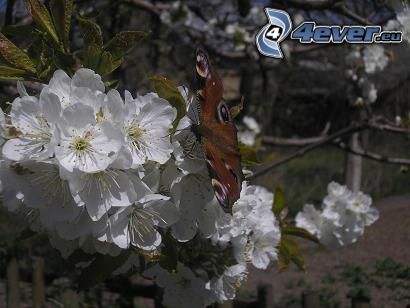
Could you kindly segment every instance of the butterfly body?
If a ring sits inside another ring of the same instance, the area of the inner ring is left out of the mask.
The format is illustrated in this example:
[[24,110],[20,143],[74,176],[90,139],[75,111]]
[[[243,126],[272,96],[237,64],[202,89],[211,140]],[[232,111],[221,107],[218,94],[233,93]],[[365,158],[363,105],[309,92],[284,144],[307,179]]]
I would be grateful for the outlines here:
[[226,102],[223,99],[223,88],[221,80],[213,70],[210,64],[209,59],[205,51],[198,49],[196,53],[196,75],[197,87],[196,91],[197,97],[199,119],[197,124],[193,125],[192,129],[198,140],[202,145],[208,169],[215,195],[225,212],[231,212],[233,203],[239,198],[243,176],[240,162],[241,158],[237,138],[237,130],[235,125],[232,120],[230,109]]

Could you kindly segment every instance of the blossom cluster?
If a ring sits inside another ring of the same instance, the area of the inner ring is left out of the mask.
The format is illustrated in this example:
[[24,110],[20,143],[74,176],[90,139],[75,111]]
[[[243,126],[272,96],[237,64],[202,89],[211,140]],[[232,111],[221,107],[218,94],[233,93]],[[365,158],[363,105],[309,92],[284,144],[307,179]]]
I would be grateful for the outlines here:
[[160,20],[172,30],[179,32],[182,29],[190,34],[184,35],[183,40],[188,41],[194,38],[206,42],[206,45],[227,53],[235,52],[239,54],[248,54],[256,58],[260,56],[252,47],[254,39],[254,35],[259,26],[263,25],[265,17],[262,5],[258,5],[251,7],[248,13],[245,17],[241,17],[232,6],[231,2],[214,2],[211,6],[207,5],[201,6],[201,15],[192,9],[187,1],[172,1],[166,8],[161,11]]
[[348,95],[352,105],[360,106],[364,104],[371,104],[376,102],[378,95],[377,88],[371,77],[373,75],[377,72],[383,71],[389,63],[389,58],[386,54],[385,48],[380,45],[370,45],[363,47],[353,47],[352,51],[346,56],[346,63],[348,68],[346,71],[346,76],[350,82],[348,90]]
[[247,146],[252,147],[256,145],[257,139],[261,132],[261,129],[257,121],[252,117],[248,116],[244,116],[243,119],[243,125],[239,126],[238,129],[238,140],[243,144]]
[[[88,69],[79,69],[71,78],[62,70],[56,71],[48,84],[43,87],[38,97],[29,95],[22,84],[18,83],[19,97],[14,100],[8,114],[0,113],[0,136],[2,140],[0,170],[3,205],[10,210],[30,215],[32,229],[49,233],[50,241],[66,258],[79,248],[89,254],[96,253],[118,256],[124,250],[145,252],[145,256],[161,254],[167,241],[183,250],[186,245],[199,245],[196,251],[199,255],[208,253],[209,257],[193,266],[188,257],[177,258],[175,271],[169,271],[157,263],[144,271],[144,276],[154,278],[158,285],[164,287],[164,304],[171,307],[192,306],[192,302],[186,300],[187,296],[193,296],[198,307],[234,298],[237,287],[246,276],[248,263],[258,268],[265,268],[277,258],[276,248],[280,239],[280,230],[272,210],[273,194],[261,187],[249,185],[244,181],[240,198],[233,206],[233,215],[223,212],[215,198],[204,159],[187,156],[186,143],[194,137],[188,126],[192,123],[187,115],[176,122],[177,110],[154,92],[134,97],[125,90],[124,99],[116,89],[107,91],[101,77]],[[127,271],[130,266],[138,268],[140,260],[133,252],[117,273]],[[186,296],[182,297],[175,296],[179,291]],[[190,284],[174,282],[190,280]],[[195,249],[186,249],[188,255]],[[206,267],[208,275],[202,275]]]
[[335,182],[331,182],[328,186],[328,194],[323,201],[321,210],[317,210],[313,204],[305,204],[303,211],[298,213],[296,217],[296,225],[307,230],[311,233],[317,236],[321,243],[329,247],[338,247],[347,245],[356,242],[359,237],[364,234],[364,228],[374,223],[379,217],[378,210],[372,206],[372,201],[371,197],[361,192],[354,193],[346,187]]

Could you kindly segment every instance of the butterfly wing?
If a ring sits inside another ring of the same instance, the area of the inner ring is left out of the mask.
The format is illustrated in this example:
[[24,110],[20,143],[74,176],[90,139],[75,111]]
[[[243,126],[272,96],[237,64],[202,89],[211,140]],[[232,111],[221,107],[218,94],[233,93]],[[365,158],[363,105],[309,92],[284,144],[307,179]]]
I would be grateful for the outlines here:
[[241,158],[237,138],[237,130],[232,120],[231,114],[228,106],[223,99],[223,88],[221,80],[218,76],[212,69],[206,52],[199,48],[196,53],[196,69],[197,91],[198,100],[200,105],[200,123],[198,127],[198,131],[201,138],[204,149],[208,168],[215,194],[220,204],[226,212],[231,212],[232,204],[239,198],[241,189],[241,184],[243,177],[240,160]]

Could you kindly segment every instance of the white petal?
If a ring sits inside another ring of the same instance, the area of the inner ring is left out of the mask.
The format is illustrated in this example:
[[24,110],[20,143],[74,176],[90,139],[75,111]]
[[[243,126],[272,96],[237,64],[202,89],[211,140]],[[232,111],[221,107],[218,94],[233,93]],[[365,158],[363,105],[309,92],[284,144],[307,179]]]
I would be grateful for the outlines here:
[[46,118],[49,123],[56,123],[60,120],[61,108],[61,104],[58,96],[52,92],[45,88],[41,93],[40,95],[40,99],[39,103],[41,108],[42,113],[44,114]]
[[21,97],[25,96],[29,96],[25,87],[23,83],[24,82],[18,81],[17,82],[17,90],[20,96]]
[[104,103],[105,108],[104,109],[104,114],[105,118],[108,111],[113,122],[123,124],[124,119],[125,107],[124,103],[118,91],[116,90],[110,90],[107,94],[106,99]]
[[65,107],[68,105],[69,101],[70,94],[71,88],[71,78],[62,70],[59,70],[55,71],[47,87],[50,91],[54,93],[59,97],[61,104]]
[[66,108],[63,112],[64,126],[59,126],[67,129],[73,127],[79,129],[84,128],[88,126],[96,123],[95,118],[95,113],[93,108],[84,104],[78,103],[79,104],[74,104]]
[[73,77],[72,82],[72,86],[75,87],[85,87],[95,91],[105,92],[105,88],[104,84],[101,79],[101,76],[97,74],[93,71],[89,69],[84,68],[80,68],[82,69],[77,70]]
[[38,132],[40,128],[39,121],[36,116],[41,114],[40,107],[38,103],[38,98],[31,96],[25,96],[21,98],[16,98],[12,104],[12,108],[10,114],[11,121],[13,126],[18,130],[24,133],[29,134],[34,134]]

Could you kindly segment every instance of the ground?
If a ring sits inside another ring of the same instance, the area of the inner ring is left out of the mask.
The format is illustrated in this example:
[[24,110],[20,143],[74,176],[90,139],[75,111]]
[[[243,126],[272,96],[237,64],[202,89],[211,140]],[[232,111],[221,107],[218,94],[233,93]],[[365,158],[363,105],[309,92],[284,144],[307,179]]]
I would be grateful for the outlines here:
[[410,201],[410,195],[385,199],[375,204],[380,212],[380,219],[373,225],[366,230],[364,236],[356,243],[342,249],[334,251],[328,251],[309,244],[304,246],[306,271],[302,272],[295,267],[290,267],[287,271],[279,273],[275,265],[266,271],[256,270],[251,270],[248,279],[241,289],[244,294],[254,291],[257,285],[264,284],[272,285],[275,303],[281,307],[300,307],[300,300],[302,292],[311,289],[319,292],[325,302],[332,307],[344,307],[348,305],[349,300],[346,296],[351,289],[357,290],[362,287],[369,289],[372,307],[407,307],[410,303]]

